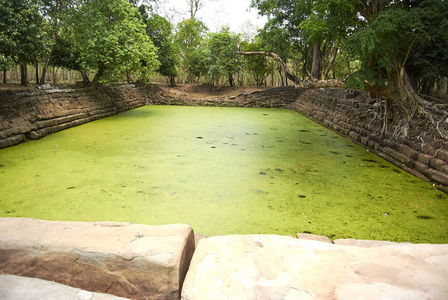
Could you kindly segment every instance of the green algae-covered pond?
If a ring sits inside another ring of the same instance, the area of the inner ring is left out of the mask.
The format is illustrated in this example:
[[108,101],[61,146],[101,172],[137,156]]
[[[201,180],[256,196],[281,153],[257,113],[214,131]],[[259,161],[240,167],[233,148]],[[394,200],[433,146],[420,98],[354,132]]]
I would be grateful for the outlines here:
[[188,223],[198,232],[208,235],[247,234],[254,233],[292,235],[300,231],[327,236],[331,239],[349,238],[438,243],[448,243],[448,196],[436,190],[430,183],[424,182],[327,129],[290,110],[197,107],[147,106],[51,135],[43,139],[0,150],[0,217],[26,217],[53,220],[88,221],[118,221],[150,224]]

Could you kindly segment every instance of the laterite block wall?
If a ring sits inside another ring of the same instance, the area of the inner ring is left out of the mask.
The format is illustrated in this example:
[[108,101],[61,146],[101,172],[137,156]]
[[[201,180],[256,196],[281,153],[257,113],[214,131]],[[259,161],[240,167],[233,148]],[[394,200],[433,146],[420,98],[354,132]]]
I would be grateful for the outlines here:
[[102,87],[97,91],[85,88],[51,88],[40,90],[0,91],[0,148],[12,146],[31,139],[38,139],[46,135],[98,119],[102,118],[145,105],[146,101],[144,93],[132,85],[121,85],[111,89]]

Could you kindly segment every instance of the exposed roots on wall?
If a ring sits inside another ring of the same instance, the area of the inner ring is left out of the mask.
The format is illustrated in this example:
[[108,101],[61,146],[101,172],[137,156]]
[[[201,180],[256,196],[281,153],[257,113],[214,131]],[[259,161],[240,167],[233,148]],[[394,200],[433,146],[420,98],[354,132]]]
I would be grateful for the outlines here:
[[396,97],[379,95],[377,101],[370,110],[374,117],[371,123],[378,122],[381,124],[381,136],[389,135],[394,140],[399,140],[405,138],[411,138],[423,144],[429,143],[436,144],[443,148],[448,146],[448,104],[446,103],[426,100],[415,92],[411,85],[406,72],[402,68],[400,75]]

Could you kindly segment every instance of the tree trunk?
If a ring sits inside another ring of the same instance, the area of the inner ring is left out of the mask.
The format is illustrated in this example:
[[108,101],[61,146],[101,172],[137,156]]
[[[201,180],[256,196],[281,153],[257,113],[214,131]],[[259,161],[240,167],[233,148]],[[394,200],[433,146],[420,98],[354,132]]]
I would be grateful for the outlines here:
[[25,63],[24,65],[20,65],[21,79],[21,85],[23,86],[27,86],[29,82],[28,81],[28,71],[27,66]]
[[351,73],[350,62],[348,58],[346,58],[346,60],[348,71],[348,76],[349,78],[352,74]]
[[51,53],[50,51],[50,54],[48,54],[44,64],[40,80],[40,85],[46,84],[45,83],[45,81],[48,65]]
[[170,86],[174,86],[175,84],[175,77],[173,76],[169,76],[169,80]]
[[320,47],[321,46],[320,42],[315,42],[314,46],[313,55],[313,59],[312,66],[311,75],[313,79],[319,79],[320,69],[321,54]]
[[53,65],[53,84],[56,85],[56,76],[57,70]]
[[413,88],[404,66],[400,66],[397,81],[397,85],[396,85],[399,97],[398,107],[402,113],[401,120],[397,126],[396,136],[400,135],[406,137],[408,133],[410,122],[415,116],[417,114],[423,117],[428,123],[427,126],[432,132],[434,139],[438,136],[448,141],[448,135],[440,130],[439,125],[446,118],[447,114],[443,108],[441,109],[419,96]]
[[234,85],[233,76],[230,72],[228,75],[229,86],[230,85],[232,88]]
[[330,71],[334,64],[338,51],[338,47],[336,45],[334,49],[333,48],[332,56],[330,60],[329,64],[326,69],[322,74],[322,80],[327,80],[328,75]]
[[281,72],[281,69],[278,70],[281,81],[281,86],[284,86],[284,81],[283,76]]
[[83,79],[83,81],[85,84],[89,84],[90,82],[90,80],[88,76],[85,71],[81,70],[80,72]]
[[36,62],[35,67],[35,73],[36,77],[35,75],[36,80],[36,84],[39,84],[39,80],[38,69],[38,62]]
[[3,69],[3,83],[6,84],[7,83],[6,79],[7,71],[6,69]]
[[98,89],[99,85],[99,80],[102,75],[103,75],[104,71],[104,67],[99,67],[98,71],[95,76],[92,82],[92,85],[95,90]]

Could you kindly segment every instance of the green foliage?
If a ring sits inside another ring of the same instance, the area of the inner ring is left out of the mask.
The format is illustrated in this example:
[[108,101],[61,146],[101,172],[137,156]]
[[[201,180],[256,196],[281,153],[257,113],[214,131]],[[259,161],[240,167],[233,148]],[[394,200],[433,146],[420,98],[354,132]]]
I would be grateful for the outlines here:
[[406,69],[411,78],[418,80],[417,87],[423,93],[428,94],[431,86],[437,81],[447,76],[448,72],[448,1],[428,0],[422,2],[418,7],[414,9],[422,21],[424,27],[421,31],[412,49],[406,65]]
[[[225,76],[229,75],[230,77],[234,73],[239,69],[239,61],[240,57],[236,55],[237,47],[235,36],[230,32],[228,28],[224,28],[218,33],[214,33],[209,35],[208,45],[210,49],[212,56],[212,64],[211,68],[215,70],[219,75]],[[232,85],[232,82],[229,83]]]
[[58,37],[53,47],[48,65],[65,68],[70,70],[74,70],[81,71],[80,58],[80,54],[74,47],[74,46],[69,39],[61,37]]
[[36,1],[30,0],[13,1],[7,0],[0,0],[0,55],[2,63],[5,67],[7,62],[10,63],[12,62],[22,64],[35,63],[38,57],[43,51],[46,38],[46,33],[42,30],[43,20],[39,13],[39,8]]
[[447,33],[448,3],[442,1],[426,0],[427,1],[412,2],[411,5],[399,2],[383,7],[379,13],[369,22],[363,22],[363,26],[345,40],[344,51],[351,60],[362,60],[362,70],[350,79],[349,85],[362,87],[370,86],[377,90],[384,90],[399,85],[400,70],[404,65],[410,72],[411,77],[434,80],[447,74],[448,66]]
[[236,54],[237,50],[237,44],[234,34],[229,31],[228,28],[223,28],[219,33],[210,33],[201,45],[194,50],[188,53],[185,59],[186,68],[191,78],[205,77],[208,82],[213,85],[223,77],[228,78],[229,85],[233,85],[233,76],[241,67],[241,58]]
[[176,41],[180,49],[183,56],[187,56],[191,52],[198,48],[201,44],[205,37],[206,30],[208,30],[204,23],[198,20],[193,18],[189,18],[182,21],[177,25]]
[[196,78],[199,80],[200,77],[205,77],[208,73],[209,67],[211,64],[211,53],[209,48],[205,44],[197,49],[189,53],[185,58],[185,62],[186,68],[188,73],[191,78]]
[[[269,59],[265,56],[259,55],[253,55],[249,56],[244,56],[245,66],[254,79],[257,85],[262,85],[265,79],[269,74],[273,72],[273,68],[271,63]],[[251,51],[259,51],[263,48],[262,43],[259,38],[252,43],[241,43],[242,50],[250,52]]]
[[73,26],[72,31],[76,47],[80,54],[80,62],[82,69],[94,69],[99,70],[94,80],[100,80],[107,83],[114,83],[128,76],[136,76],[140,79],[146,81],[148,76],[159,64],[155,48],[145,31],[145,26],[139,18],[137,9],[125,0],[91,0],[82,3],[74,14],[72,22]]
[[152,14],[146,21],[146,31],[152,42],[158,49],[157,53],[160,64],[159,68],[157,70],[161,75],[169,78],[171,84],[174,84],[174,79],[178,74],[177,68],[179,61],[178,56],[179,58],[178,49],[174,42],[174,37],[172,31],[172,26],[170,22],[164,18],[156,14]]

